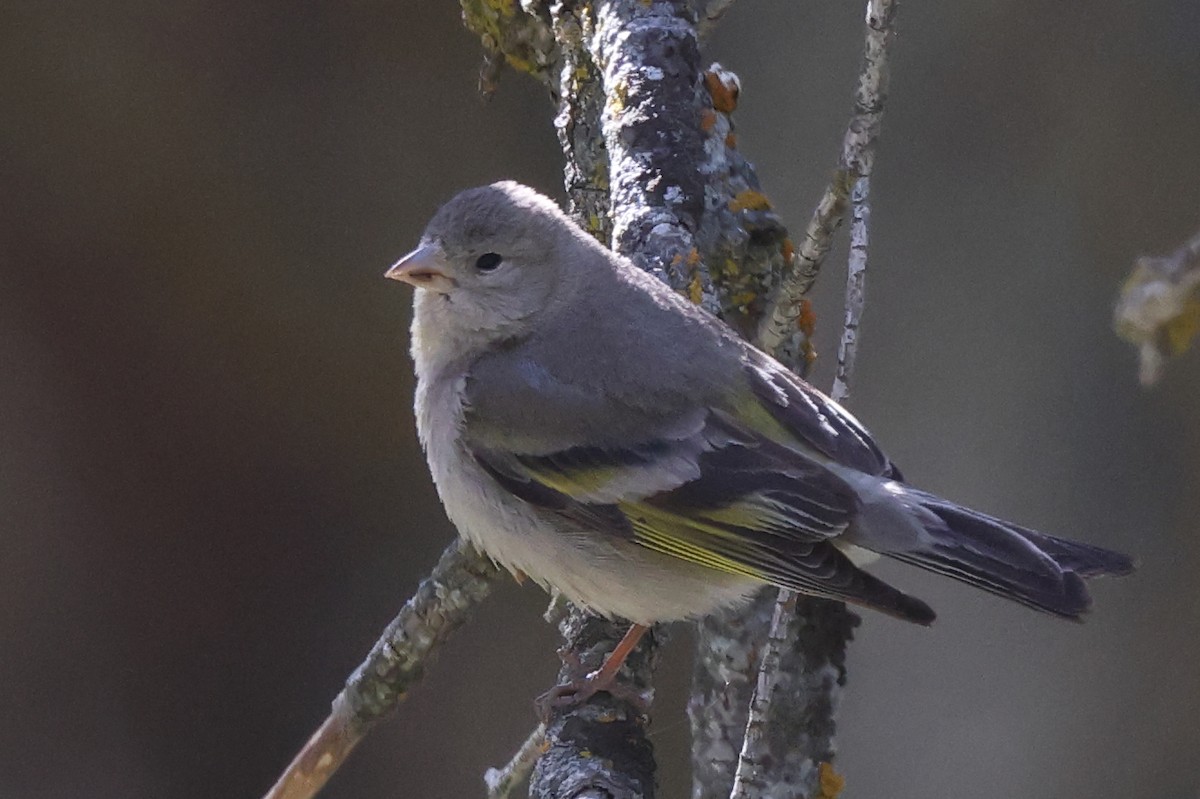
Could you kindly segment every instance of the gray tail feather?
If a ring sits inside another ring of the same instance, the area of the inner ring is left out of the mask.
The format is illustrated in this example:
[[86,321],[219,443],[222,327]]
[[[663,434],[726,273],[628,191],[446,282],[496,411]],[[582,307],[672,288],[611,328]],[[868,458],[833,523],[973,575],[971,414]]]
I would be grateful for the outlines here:
[[884,553],[891,557],[956,579],[1035,609],[1062,617],[1078,620],[1090,607],[1092,600],[1083,579],[1104,575],[1124,576],[1134,570],[1133,559],[1121,553],[1048,535],[1004,521],[906,487],[907,492],[946,526],[926,525],[933,542],[922,550]]

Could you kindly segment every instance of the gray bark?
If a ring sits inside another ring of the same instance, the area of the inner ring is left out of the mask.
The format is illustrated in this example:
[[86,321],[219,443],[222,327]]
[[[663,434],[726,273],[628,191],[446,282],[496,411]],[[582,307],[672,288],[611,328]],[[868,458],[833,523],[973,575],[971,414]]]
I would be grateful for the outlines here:
[[[530,796],[534,799],[562,799],[593,796],[608,799],[653,799],[655,792],[655,764],[653,748],[646,735],[649,720],[643,711],[652,696],[652,680],[656,658],[655,630],[646,635],[650,641],[639,646],[624,664],[621,681],[614,690],[599,692],[580,705],[552,715],[546,724],[545,751],[535,765],[530,783]],[[560,683],[569,683],[598,668],[624,632],[624,626],[588,615],[572,606],[559,624],[564,640],[564,664],[559,674]]]

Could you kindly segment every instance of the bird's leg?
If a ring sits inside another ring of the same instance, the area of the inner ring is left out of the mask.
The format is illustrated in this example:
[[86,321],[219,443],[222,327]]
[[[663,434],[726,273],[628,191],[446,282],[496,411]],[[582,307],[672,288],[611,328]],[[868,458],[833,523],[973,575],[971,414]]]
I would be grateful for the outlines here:
[[647,626],[635,623],[631,626],[606,660],[600,669],[588,675],[587,679],[593,683],[595,692],[610,687],[620,669],[649,628]]
[[[634,623],[628,630],[599,669],[590,673],[585,676],[557,686],[538,698],[536,704],[543,719],[549,718],[550,710],[578,705],[586,701],[597,692],[606,691],[613,692],[615,678],[623,664],[649,629],[647,626]],[[639,698],[619,697],[628,699],[636,704],[641,704],[634,700]]]

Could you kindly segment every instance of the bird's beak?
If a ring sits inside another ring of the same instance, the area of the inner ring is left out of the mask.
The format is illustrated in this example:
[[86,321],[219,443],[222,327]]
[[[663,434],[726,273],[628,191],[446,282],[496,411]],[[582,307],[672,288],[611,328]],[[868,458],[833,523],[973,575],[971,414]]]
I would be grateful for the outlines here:
[[442,254],[439,248],[432,244],[423,244],[406,255],[387,270],[384,277],[405,282],[417,288],[428,289],[443,293],[455,285],[455,281],[445,273]]

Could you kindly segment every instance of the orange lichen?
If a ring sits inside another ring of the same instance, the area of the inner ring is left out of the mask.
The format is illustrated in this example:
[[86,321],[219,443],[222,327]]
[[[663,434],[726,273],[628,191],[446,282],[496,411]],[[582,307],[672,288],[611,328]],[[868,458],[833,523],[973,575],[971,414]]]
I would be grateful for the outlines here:
[[793,259],[795,254],[794,245],[790,238],[785,238],[781,244],[780,253],[786,263],[790,263]]
[[692,273],[688,286],[688,296],[692,303],[698,305],[702,302],[703,296],[703,287],[699,271],[697,270]]
[[725,139],[725,144],[727,148],[732,149],[736,149],[737,145],[737,136],[732,133],[728,133]]
[[807,298],[801,298],[799,305],[799,311],[796,321],[797,328],[808,338],[812,338],[815,333],[816,317],[812,302]]
[[704,109],[701,114],[700,126],[702,131],[706,133],[710,132],[716,124],[717,118],[716,113],[709,109]]
[[845,787],[846,779],[836,772],[831,764],[823,761],[819,765],[818,773],[819,787],[819,792],[816,799],[836,799]]
[[738,86],[731,81],[725,81],[718,73],[710,71],[705,73],[704,80],[711,97],[713,108],[718,111],[725,113],[730,113],[736,109],[738,96]]
[[761,192],[750,190],[746,190],[739,193],[730,201],[729,206],[730,210],[736,213],[743,210],[756,210],[763,211],[771,209],[771,204],[766,195]]

